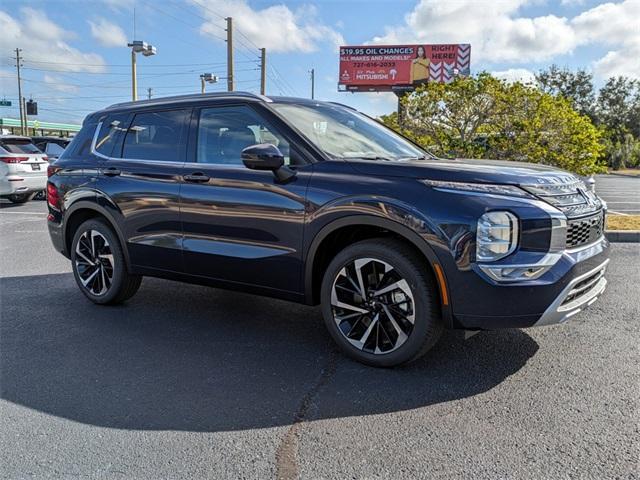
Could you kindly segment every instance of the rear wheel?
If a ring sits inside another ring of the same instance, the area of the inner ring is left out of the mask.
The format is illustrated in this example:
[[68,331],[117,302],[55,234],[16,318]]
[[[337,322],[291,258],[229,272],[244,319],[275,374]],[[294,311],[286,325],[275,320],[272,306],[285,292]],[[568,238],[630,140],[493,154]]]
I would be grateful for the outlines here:
[[33,199],[36,194],[34,193],[24,193],[20,194],[12,194],[6,197],[12,202],[12,203],[17,204],[25,203]]
[[140,285],[142,277],[138,275],[132,275],[127,272],[124,256],[118,239],[114,232],[104,221],[92,219],[83,223],[76,231],[72,242],[71,255],[72,266],[75,279],[82,293],[93,302],[99,304],[115,304],[123,302],[133,296],[137,291]]
[[419,358],[436,343],[442,332],[442,325],[436,288],[422,260],[402,242],[392,239],[375,239],[360,242],[346,248],[337,255],[326,270],[322,284],[321,299],[325,323],[333,338],[345,353],[360,362],[379,367],[397,366]]

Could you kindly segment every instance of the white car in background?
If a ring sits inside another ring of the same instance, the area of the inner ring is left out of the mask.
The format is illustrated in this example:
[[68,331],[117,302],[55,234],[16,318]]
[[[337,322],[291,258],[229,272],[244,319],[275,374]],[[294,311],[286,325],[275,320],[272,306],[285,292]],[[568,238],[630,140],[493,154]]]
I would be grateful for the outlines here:
[[27,137],[11,135],[2,135],[0,139],[0,198],[6,198],[15,203],[23,203],[29,201],[38,193],[46,189],[48,161],[48,157],[33,144],[31,139]]

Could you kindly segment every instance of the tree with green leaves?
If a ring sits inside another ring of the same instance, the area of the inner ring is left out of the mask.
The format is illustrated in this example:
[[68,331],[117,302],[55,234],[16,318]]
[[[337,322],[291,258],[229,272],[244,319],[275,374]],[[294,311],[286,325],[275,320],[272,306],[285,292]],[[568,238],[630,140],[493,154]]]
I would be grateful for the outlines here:
[[575,111],[569,100],[542,91],[534,86],[502,81],[486,73],[471,77],[459,77],[450,84],[430,83],[422,86],[402,100],[406,115],[398,125],[397,117],[385,116],[381,120],[391,127],[396,128],[438,155],[477,158],[493,158],[549,164],[581,174],[589,174],[604,169],[600,162],[603,150],[599,131],[586,116]]
[[574,72],[566,68],[561,68],[556,65],[552,65],[546,70],[541,70],[535,76],[537,82],[540,89],[555,96],[561,96],[569,100],[575,110],[582,114],[594,119],[595,99],[596,101],[593,82],[593,75],[585,70],[581,69]]

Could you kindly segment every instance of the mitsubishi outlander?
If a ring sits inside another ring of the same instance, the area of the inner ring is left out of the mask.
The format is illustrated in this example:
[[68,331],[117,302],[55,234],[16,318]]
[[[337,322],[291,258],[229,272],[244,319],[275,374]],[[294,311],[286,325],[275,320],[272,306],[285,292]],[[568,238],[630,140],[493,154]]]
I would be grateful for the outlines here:
[[87,117],[80,132],[47,173],[48,228],[55,248],[69,258],[79,290],[95,304],[121,303],[136,294],[143,276],[160,277],[269,296],[321,307],[327,330],[344,353],[371,366],[394,366],[417,359],[435,344],[443,329],[479,330],[530,327],[564,322],[594,302],[605,291],[608,243],[604,235],[605,205],[579,178],[567,172],[539,164],[438,158],[358,111],[336,103],[235,92],[162,98],[114,105]]

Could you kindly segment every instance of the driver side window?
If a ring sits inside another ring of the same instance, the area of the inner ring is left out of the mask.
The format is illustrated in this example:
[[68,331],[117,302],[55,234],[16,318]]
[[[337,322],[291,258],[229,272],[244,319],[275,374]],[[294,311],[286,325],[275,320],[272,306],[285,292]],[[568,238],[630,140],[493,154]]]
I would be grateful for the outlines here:
[[243,149],[254,144],[269,143],[277,146],[285,157],[285,164],[290,164],[290,151],[289,144],[279,133],[274,130],[253,110],[247,106],[221,107],[201,109],[198,128],[196,162],[202,163],[243,166],[241,155]]

